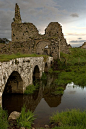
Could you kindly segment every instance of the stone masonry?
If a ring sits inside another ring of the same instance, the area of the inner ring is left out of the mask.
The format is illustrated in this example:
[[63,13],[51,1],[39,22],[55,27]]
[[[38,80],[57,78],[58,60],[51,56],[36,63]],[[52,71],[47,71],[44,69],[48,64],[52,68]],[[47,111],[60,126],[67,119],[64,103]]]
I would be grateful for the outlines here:
[[83,45],[82,43],[82,46],[80,48],[86,49],[86,43],[85,41]]
[[[53,62],[53,57],[50,57],[46,59],[46,60],[45,62],[43,57],[27,57],[25,58],[21,58],[13,59],[8,62],[0,62],[0,103],[2,106],[2,96],[3,92],[12,93],[24,93],[25,90],[28,85],[33,83],[33,73],[36,77],[37,76],[40,78],[42,76],[42,72],[44,72],[46,62],[48,66],[49,69],[51,65],[52,60]],[[39,73],[37,72],[35,68],[37,67],[39,72]],[[35,70],[35,74],[34,72]]]
[[53,22],[49,23],[49,24],[45,30],[45,34],[43,35],[39,34],[38,30],[37,29],[33,23],[22,23],[20,12],[20,9],[17,3],[15,6],[15,18],[12,19],[14,20],[11,25],[12,31],[12,42],[11,42],[7,44],[0,44],[0,54],[6,54],[21,53],[25,53],[30,54],[34,53],[43,55],[44,54],[51,56],[55,59],[57,59],[59,54],[59,50],[60,48],[60,52],[66,53],[70,53],[69,52],[70,45],[68,45],[65,38],[64,37],[63,32],[62,34],[62,29],[61,25],[57,22]]
[[49,23],[49,24],[45,30],[45,34],[43,35],[39,34],[38,30],[37,29],[33,23],[22,23],[20,12],[20,9],[17,3],[15,6],[15,18],[13,18],[13,21],[11,25],[12,31],[12,41],[7,44],[0,44],[0,54],[5,54],[22,53],[26,54],[24,53],[30,54],[34,53],[38,54],[45,55],[45,54],[51,56],[55,59],[57,59],[59,54],[59,50],[60,48],[60,52],[67,53],[69,53],[69,49],[71,46],[67,44],[66,39],[65,40],[64,36],[62,32],[62,28],[61,25],[57,22],[53,22]]

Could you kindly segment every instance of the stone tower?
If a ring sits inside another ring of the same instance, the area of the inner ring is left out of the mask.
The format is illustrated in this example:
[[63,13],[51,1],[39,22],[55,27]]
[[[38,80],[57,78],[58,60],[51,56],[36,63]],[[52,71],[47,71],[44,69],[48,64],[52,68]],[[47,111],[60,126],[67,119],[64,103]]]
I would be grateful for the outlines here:
[[17,23],[22,23],[21,17],[20,14],[20,9],[17,3],[15,5],[15,15],[14,22]]

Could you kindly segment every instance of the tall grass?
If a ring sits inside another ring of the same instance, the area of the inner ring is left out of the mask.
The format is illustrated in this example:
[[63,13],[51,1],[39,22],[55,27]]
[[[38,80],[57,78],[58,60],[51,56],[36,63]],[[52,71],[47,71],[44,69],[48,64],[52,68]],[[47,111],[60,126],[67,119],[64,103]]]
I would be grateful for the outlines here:
[[20,117],[17,119],[17,124],[22,127],[24,127],[28,129],[30,129],[35,118],[34,119],[34,115],[31,111],[27,110],[29,111],[26,111],[26,107],[24,105],[22,108]]
[[[58,125],[58,122],[60,126],[59,129],[71,129],[75,128],[73,129],[78,129],[78,127],[81,129],[85,129],[86,127],[86,109],[85,111],[81,111],[78,109],[71,109],[73,110],[69,110],[59,113],[60,112],[56,112],[55,115],[54,113],[50,119],[51,124],[52,122],[56,125]],[[57,129],[57,127],[56,127],[53,129]]]

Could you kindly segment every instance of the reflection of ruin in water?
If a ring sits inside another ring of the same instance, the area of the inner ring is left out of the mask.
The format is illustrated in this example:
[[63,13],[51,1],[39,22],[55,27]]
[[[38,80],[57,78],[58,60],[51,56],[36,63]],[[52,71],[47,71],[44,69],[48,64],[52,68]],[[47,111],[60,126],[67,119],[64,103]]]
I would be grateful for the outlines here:
[[8,114],[9,113],[15,110],[17,111],[21,111],[21,107],[25,104],[26,104],[27,108],[33,111],[34,113],[34,111],[39,103],[40,103],[40,102],[43,97],[47,103],[50,107],[54,107],[58,106],[61,102],[61,96],[57,96],[51,95],[52,87],[51,87],[53,79],[53,76],[49,76],[48,74],[46,86],[45,87],[44,83],[41,82],[43,81],[40,81],[40,85],[39,89],[36,90],[33,95],[28,95],[12,94],[3,94],[2,103],[3,109],[4,109],[8,110]]
[[47,78],[46,83],[41,81],[40,82],[40,86],[38,90],[37,88],[37,92],[36,90],[33,95],[29,95],[13,94],[3,94],[2,102],[3,109],[4,109],[8,110],[8,114],[9,113],[15,110],[20,112],[21,111],[21,107],[25,104],[27,105],[27,109],[29,109],[33,111],[36,116],[36,120],[34,121],[35,125],[34,126],[36,127],[43,126],[49,122],[49,118],[52,114],[58,110],[59,112],[62,111],[69,109],[76,108],[76,109],[79,108],[82,110],[86,109],[86,87],[82,87],[74,85],[73,83],[69,84],[66,86],[63,86],[64,90],[65,88],[66,87],[66,90],[64,92],[63,97],[62,95],[58,95],[54,96],[52,93],[55,89],[55,84],[53,87],[53,83],[54,81],[57,77],[57,75],[52,75],[54,76],[48,75]]

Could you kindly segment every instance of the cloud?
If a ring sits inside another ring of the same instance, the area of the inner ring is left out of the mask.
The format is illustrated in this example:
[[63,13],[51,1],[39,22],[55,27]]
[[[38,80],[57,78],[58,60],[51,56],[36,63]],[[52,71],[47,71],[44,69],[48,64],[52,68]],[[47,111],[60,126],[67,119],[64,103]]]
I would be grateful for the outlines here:
[[[30,22],[34,24],[39,29],[40,33],[44,33],[44,28],[51,22],[59,22],[60,24],[64,24],[64,27],[67,23],[71,22],[71,18],[73,22],[75,19],[69,17],[79,17],[79,15],[81,16],[80,10],[81,11],[83,11],[84,8],[84,15],[85,13],[85,4],[82,3],[84,2],[80,2],[81,0],[76,1],[74,0],[73,1],[69,0],[65,0],[65,3],[64,0],[31,0],[0,0],[0,37],[5,38],[3,37],[10,38],[11,36],[11,26],[12,20],[14,16],[15,10],[15,3],[17,2],[20,8],[20,12],[22,21],[25,22]],[[81,34],[77,34],[73,33],[74,34],[68,34],[67,36],[73,37],[71,36],[77,35],[79,38]],[[85,27],[81,29],[86,29],[86,27]],[[72,10],[75,12],[77,13],[73,13]],[[76,6],[77,4],[78,2],[78,6]],[[76,24],[73,25],[77,26]],[[75,6],[72,5],[74,4]],[[68,29],[67,27],[66,30]],[[63,3],[64,1],[64,5]],[[85,33],[84,35],[86,35]],[[78,20],[79,22],[79,19]]]
[[72,40],[69,42],[72,47],[78,47],[82,46],[83,43],[86,42],[86,40]]
[[86,29],[86,27],[81,27],[73,26],[70,28],[79,29]]
[[78,38],[79,40],[83,38]]
[[73,17],[78,17],[80,16],[76,13],[74,13],[69,16]]
[[86,42],[86,40],[73,40],[71,41],[69,42],[71,43],[75,43],[73,44],[77,43],[81,43]]
[[76,44],[71,44],[72,47],[79,47],[83,45],[80,43],[74,43]]
[[86,36],[86,33],[66,33],[65,36],[71,36],[69,35],[76,36]]

